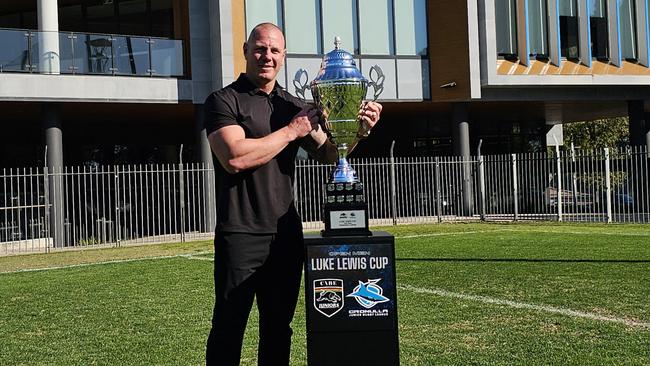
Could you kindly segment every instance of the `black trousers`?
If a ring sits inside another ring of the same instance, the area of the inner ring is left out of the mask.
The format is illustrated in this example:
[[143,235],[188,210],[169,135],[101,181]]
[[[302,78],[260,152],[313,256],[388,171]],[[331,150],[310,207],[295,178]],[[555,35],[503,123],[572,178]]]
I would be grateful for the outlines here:
[[258,366],[278,366],[289,365],[292,330],[290,326],[298,299],[303,260],[303,239],[301,230],[287,230],[274,235],[258,235],[242,233],[218,233],[215,237],[215,267],[214,271],[215,291],[215,302],[211,330],[208,338],[206,352],[206,366],[223,366],[239,365],[244,334],[250,311],[255,297],[259,313],[259,329]]

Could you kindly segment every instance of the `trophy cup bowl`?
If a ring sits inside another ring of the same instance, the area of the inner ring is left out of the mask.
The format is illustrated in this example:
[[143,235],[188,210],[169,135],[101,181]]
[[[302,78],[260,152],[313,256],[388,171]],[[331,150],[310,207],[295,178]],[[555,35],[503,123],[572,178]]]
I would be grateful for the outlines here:
[[358,113],[367,90],[367,80],[346,80],[344,81],[316,83],[312,85],[312,95],[326,117],[326,128],[331,134],[331,140],[337,146],[338,158],[336,169],[331,173],[331,181],[335,183],[351,183],[358,182],[358,178],[354,170],[347,161],[347,157],[358,137],[357,135],[360,127],[360,122],[358,118]]
[[359,181],[355,171],[347,161],[348,154],[354,147],[359,138],[358,133],[361,127],[358,115],[367,92],[368,86],[372,85],[360,72],[352,55],[345,51],[340,49],[340,38],[336,36],[334,50],[325,55],[319,73],[311,83],[311,90],[314,101],[321,110],[326,118],[326,128],[331,134],[331,141],[337,145],[338,155],[337,165],[330,177],[330,182],[337,183],[355,183]]

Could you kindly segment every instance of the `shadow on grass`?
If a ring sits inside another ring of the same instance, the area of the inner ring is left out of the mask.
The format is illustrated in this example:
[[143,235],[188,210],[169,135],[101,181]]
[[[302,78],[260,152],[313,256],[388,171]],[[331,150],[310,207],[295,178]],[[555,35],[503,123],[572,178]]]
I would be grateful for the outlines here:
[[650,263],[650,260],[615,260],[583,259],[537,259],[515,258],[396,258],[396,261],[402,261],[406,262],[410,261],[415,262],[503,262],[546,263],[544,262],[553,263],[628,263],[646,264]]

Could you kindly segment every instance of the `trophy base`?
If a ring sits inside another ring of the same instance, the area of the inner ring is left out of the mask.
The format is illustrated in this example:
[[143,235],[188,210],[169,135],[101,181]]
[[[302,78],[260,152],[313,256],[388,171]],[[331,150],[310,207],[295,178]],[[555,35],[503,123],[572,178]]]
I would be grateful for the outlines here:
[[371,233],[368,228],[368,208],[363,191],[363,186],[360,182],[348,183],[337,183],[331,182],[326,185],[326,198],[323,208],[323,220],[326,228],[321,232],[324,237],[328,237],[342,235],[352,235],[369,236]]

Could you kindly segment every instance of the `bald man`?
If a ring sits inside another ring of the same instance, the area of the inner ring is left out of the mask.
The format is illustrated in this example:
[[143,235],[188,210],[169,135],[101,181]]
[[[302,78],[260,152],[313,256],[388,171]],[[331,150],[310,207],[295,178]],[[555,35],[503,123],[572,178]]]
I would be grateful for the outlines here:
[[[318,109],[292,96],[278,85],[276,77],[284,62],[286,53],[285,40],[281,30],[270,22],[255,26],[243,48],[246,64],[246,72],[230,85],[210,95],[205,102],[205,123],[211,148],[218,161],[215,167],[217,186],[217,224],[215,238],[215,264],[214,268],[215,302],[211,329],[207,344],[206,365],[239,365],[245,328],[255,298],[259,313],[258,365],[289,366],[292,329],[290,325],[298,298],[303,260],[303,242],[301,220],[294,205],[293,190],[295,158],[300,146],[321,162],[334,163],[337,157],[336,149],[321,126],[322,116]],[[362,121],[360,134],[373,127],[379,119],[381,104],[367,103],[360,114]]]

